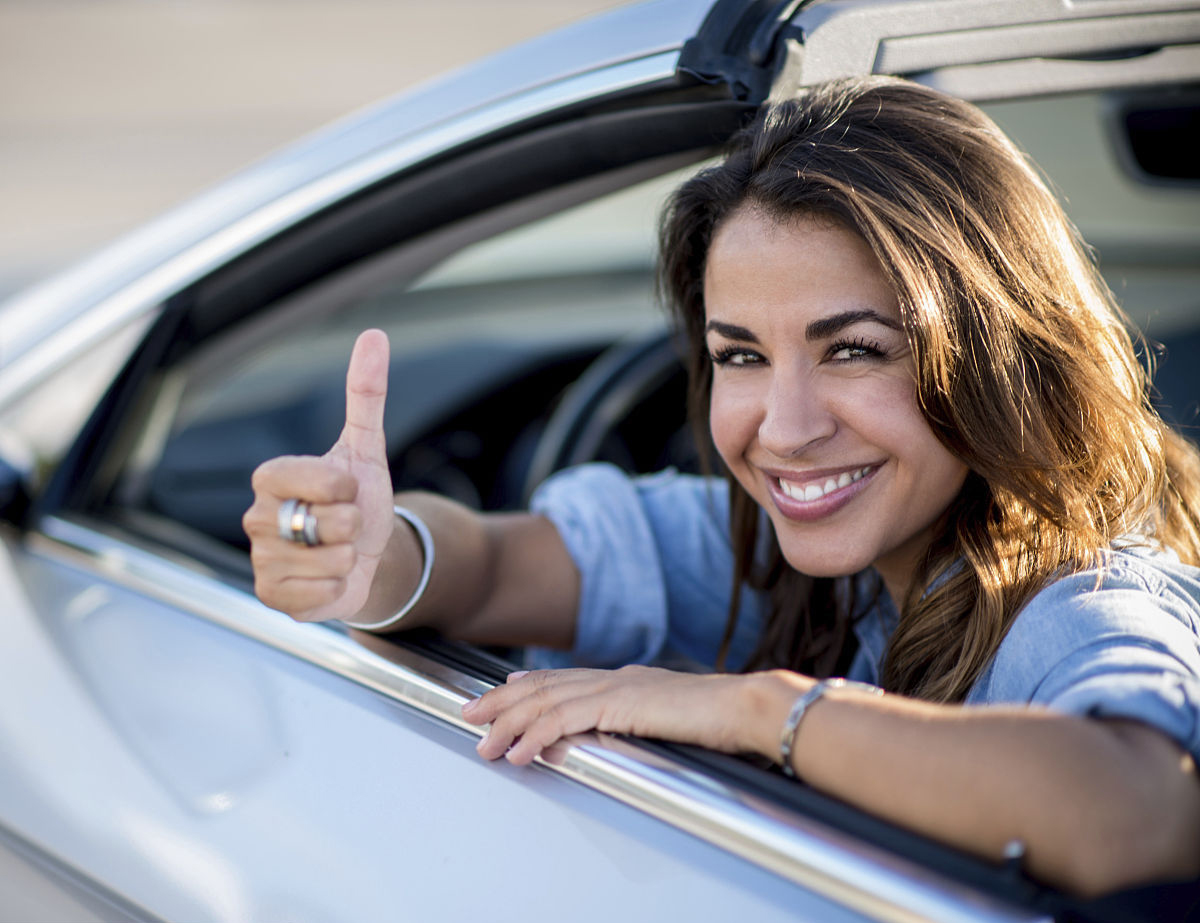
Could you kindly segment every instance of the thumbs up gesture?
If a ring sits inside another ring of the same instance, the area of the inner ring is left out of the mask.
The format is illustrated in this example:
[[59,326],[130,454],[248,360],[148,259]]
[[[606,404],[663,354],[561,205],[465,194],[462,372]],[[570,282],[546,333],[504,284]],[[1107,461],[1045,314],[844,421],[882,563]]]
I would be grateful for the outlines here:
[[[255,592],[264,603],[304,622],[350,618],[363,609],[393,528],[392,491],[383,426],[390,344],[381,330],[368,330],[357,337],[346,380],[346,423],[335,445],[322,456],[285,456],[269,460],[257,468],[251,481],[256,499],[243,517],[243,527],[251,540],[251,559],[255,576]],[[293,516],[302,522],[306,511],[313,519],[306,543],[301,530],[287,528]]]

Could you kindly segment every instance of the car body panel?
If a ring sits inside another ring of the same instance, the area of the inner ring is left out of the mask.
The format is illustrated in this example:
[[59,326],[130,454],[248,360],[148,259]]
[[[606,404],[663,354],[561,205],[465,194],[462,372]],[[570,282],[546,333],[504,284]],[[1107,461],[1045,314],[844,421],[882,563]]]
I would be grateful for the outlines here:
[[[530,911],[524,901],[569,909],[572,919],[603,920],[624,912],[631,890],[651,909],[702,918],[711,908],[737,906],[761,919],[855,920],[860,918],[715,847],[549,772],[482,762],[473,752],[477,735],[438,721],[292,655],[153,602],[88,568],[73,568],[45,548],[12,549],[16,572],[4,569],[0,596],[24,604],[6,612],[7,643],[0,650],[0,693],[37,706],[0,712],[0,814],[25,837],[166,920],[393,920],[398,907],[415,919],[515,918]],[[299,626],[263,608],[259,619],[286,633],[318,636],[303,643],[325,647],[338,635],[321,626]],[[448,822],[445,793],[452,793],[454,822]],[[40,724],[44,715],[54,715],[54,734]]]
[[[543,899],[568,907],[584,868],[598,888],[572,919],[610,918],[634,893],[646,918],[666,909],[703,919],[719,906],[754,913],[756,919],[994,921],[1032,921],[1042,915],[1016,909],[840,833],[662,764],[626,744],[593,734],[530,770],[479,761],[472,746],[480,733],[456,716],[458,705],[487,686],[449,671],[386,662],[326,626],[300,625],[202,574],[191,574],[80,524],[48,522],[49,539],[13,548],[0,588],[21,591],[25,604],[9,617],[11,643],[0,651],[0,693],[45,689],[38,700],[57,720],[53,739],[29,722],[33,714],[0,714],[0,736],[11,744],[0,757],[0,814],[37,844],[167,919],[390,919],[397,884],[416,919],[456,919],[496,911],[495,898],[534,873],[518,845],[531,836],[554,849],[535,851]],[[469,818],[470,835],[447,822],[446,792],[453,792],[455,818]],[[330,890],[354,896],[334,911],[328,904]],[[448,896],[447,884],[462,875],[461,891]],[[362,640],[382,651],[392,646],[366,635]]]

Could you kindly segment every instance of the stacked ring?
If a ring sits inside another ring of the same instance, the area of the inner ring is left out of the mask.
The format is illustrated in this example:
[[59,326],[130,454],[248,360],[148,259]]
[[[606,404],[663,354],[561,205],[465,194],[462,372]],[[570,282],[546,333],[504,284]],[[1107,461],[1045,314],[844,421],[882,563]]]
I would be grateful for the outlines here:
[[317,519],[311,511],[308,503],[295,498],[290,498],[283,501],[278,511],[277,527],[280,537],[291,542],[312,547],[320,544],[317,528]]

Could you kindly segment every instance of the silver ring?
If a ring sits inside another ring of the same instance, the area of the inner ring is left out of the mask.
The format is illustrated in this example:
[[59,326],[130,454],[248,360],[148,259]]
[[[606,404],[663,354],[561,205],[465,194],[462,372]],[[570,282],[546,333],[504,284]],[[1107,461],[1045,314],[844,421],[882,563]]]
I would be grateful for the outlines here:
[[303,540],[306,545],[312,547],[320,544],[320,540],[317,532],[317,520],[315,516],[308,507],[307,504],[303,504],[304,510],[302,533]]
[[290,538],[291,541],[298,544],[304,543],[304,529],[305,519],[308,514],[308,504],[300,500],[294,508],[289,522]]
[[297,509],[301,501],[295,498],[284,499],[279,508],[277,516],[277,525],[279,536],[283,539],[289,541],[295,541],[292,524]]
[[311,547],[320,544],[317,528],[317,519],[311,511],[307,502],[294,498],[288,498],[280,506],[277,518],[277,526],[280,537],[291,542]]

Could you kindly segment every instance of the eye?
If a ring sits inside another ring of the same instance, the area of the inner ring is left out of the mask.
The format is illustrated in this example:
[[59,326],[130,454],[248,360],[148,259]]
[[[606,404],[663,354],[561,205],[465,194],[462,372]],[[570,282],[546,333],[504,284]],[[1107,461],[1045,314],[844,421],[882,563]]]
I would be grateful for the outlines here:
[[861,337],[850,340],[837,341],[829,347],[829,356],[833,361],[842,362],[849,362],[883,356],[884,352],[880,344]]
[[763,361],[762,356],[756,352],[743,347],[730,345],[710,352],[710,360],[717,366],[733,366],[738,367],[758,364]]

